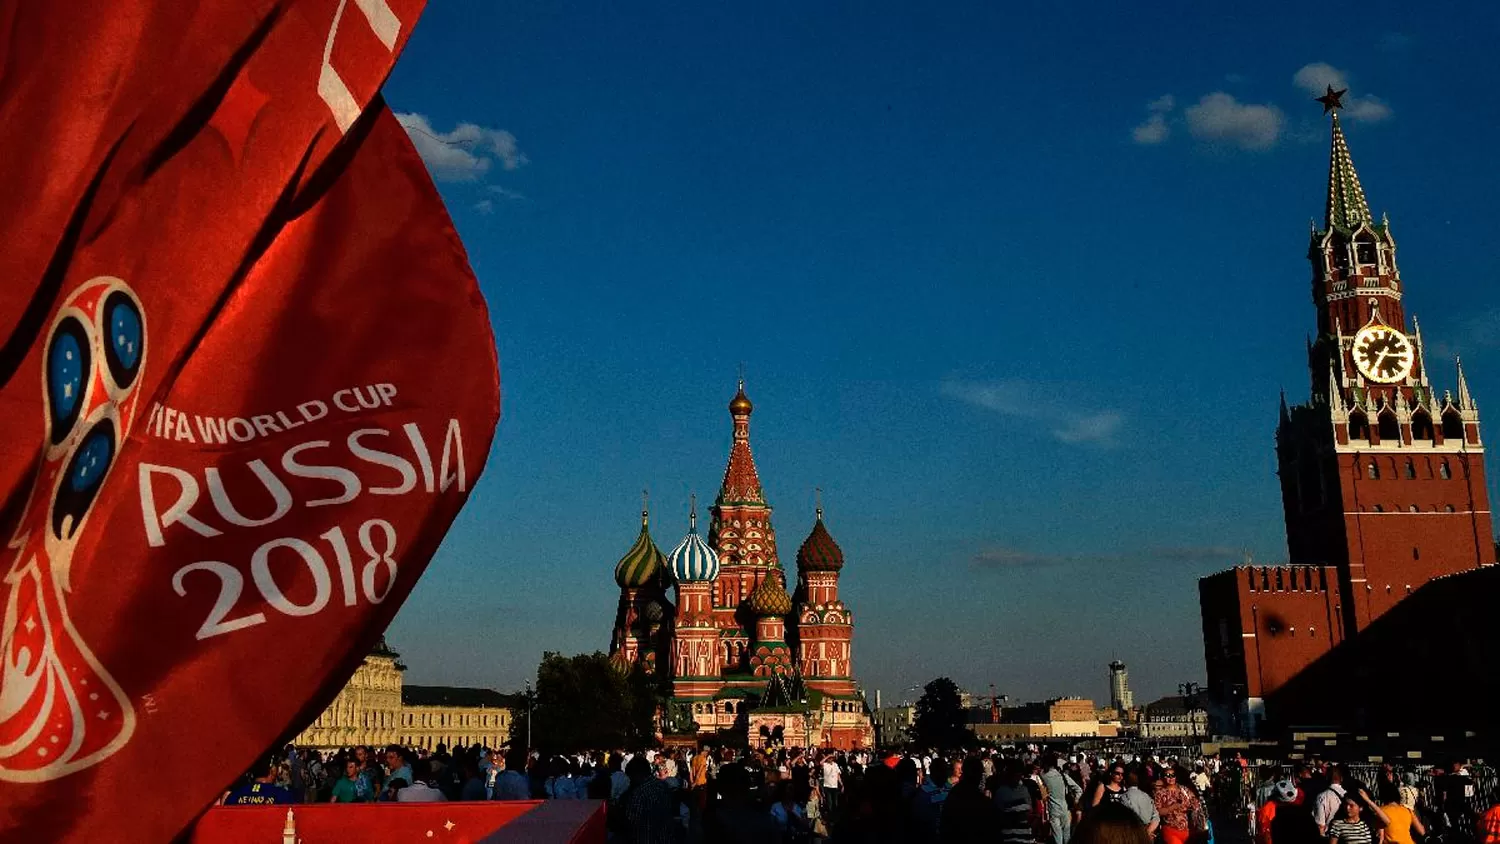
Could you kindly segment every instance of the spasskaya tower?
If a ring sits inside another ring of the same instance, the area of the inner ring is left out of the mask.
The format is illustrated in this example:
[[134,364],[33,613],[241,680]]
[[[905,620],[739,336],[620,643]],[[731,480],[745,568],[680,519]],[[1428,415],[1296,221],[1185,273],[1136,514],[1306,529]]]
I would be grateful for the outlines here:
[[1495,563],[1478,409],[1458,360],[1451,364],[1449,385],[1435,386],[1420,327],[1404,308],[1405,284],[1397,263],[1397,245],[1389,219],[1374,220],[1337,115],[1343,91],[1330,90],[1318,100],[1331,112],[1331,146],[1324,222],[1310,234],[1311,292],[1316,315],[1316,338],[1307,346],[1312,389],[1305,404],[1281,403],[1276,445],[1290,565],[1244,566],[1204,578],[1199,586],[1211,693],[1221,701],[1232,701],[1252,731],[1257,701],[1434,578]]

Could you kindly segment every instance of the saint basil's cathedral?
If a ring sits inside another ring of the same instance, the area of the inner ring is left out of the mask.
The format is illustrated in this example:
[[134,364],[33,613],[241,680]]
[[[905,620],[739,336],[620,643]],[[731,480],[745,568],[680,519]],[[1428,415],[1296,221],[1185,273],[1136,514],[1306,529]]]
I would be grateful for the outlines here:
[[663,555],[650,536],[649,513],[642,510],[640,534],[613,572],[621,592],[610,646],[611,662],[622,672],[639,669],[655,679],[670,696],[663,718],[668,733],[743,738],[753,745],[854,748],[873,746],[873,723],[852,676],[853,615],[838,595],[844,555],[824,524],[820,505],[811,532],[798,550],[796,587],[790,595],[779,557],[775,531],[750,446],[749,427],[753,407],[741,384],[729,407],[734,435],[723,483],[713,506],[706,538],[698,533],[696,505],[690,517],[688,532],[669,555]]

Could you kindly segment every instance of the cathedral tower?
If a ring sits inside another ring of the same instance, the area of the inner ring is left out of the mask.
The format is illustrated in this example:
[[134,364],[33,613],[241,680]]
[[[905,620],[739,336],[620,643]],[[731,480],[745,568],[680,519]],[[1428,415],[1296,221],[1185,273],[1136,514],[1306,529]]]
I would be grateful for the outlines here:
[[814,527],[798,551],[797,621],[799,666],[808,686],[831,695],[851,695],[855,691],[851,672],[853,616],[838,594],[839,579],[844,563],[843,553],[826,528],[822,508],[818,505]]
[[673,679],[673,695],[684,700],[710,699],[720,687],[722,653],[719,647],[719,633],[713,611],[711,591],[721,569],[718,555],[697,533],[696,499],[690,510],[689,532],[670,556],[670,567],[677,585],[677,611],[672,649]]
[[719,552],[721,566],[712,594],[714,612],[718,625],[725,674],[749,671],[748,654],[756,618],[744,603],[770,571],[780,569],[774,529],[771,524],[771,509],[766,502],[749,442],[749,424],[753,406],[744,391],[742,378],[737,392],[729,405],[733,428],[731,450],[722,485],[712,510],[708,543]]
[[621,591],[611,643],[610,653],[616,664],[626,669],[639,663],[648,673],[656,673],[659,657],[664,661],[666,655],[661,653],[670,636],[672,608],[666,599],[665,590],[669,577],[665,559],[649,535],[649,511],[642,508],[640,532],[635,542],[615,566],[615,579]]

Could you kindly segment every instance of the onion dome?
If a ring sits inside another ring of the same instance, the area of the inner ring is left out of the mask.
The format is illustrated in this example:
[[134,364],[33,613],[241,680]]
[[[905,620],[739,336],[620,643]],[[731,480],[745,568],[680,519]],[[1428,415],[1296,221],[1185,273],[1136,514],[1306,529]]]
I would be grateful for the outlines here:
[[743,415],[747,416],[751,414],[753,410],[753,405],[746,395],[744,389],[744,382],[742,377],[738,385],[738,390],[736,394],[729,404],[729,410],[731,414],[736,416]]
[[640,534],[630,550],[620,559],[615,568],[615,579],[620,588],[640,588],[655,582],[664,570],[665,558],[650,537],[648,528],[649,516],[647,511],[643,509]]
[[696,511],[695,502],[690,515],[690,531],[670,555],[670,569],[678,583],[712,581],[719,575],[720,563],[718,553],[696,533]]
[[623,649],[621,649],[612,654],[608,661],[609,666],[612,671],[619,676],[627,676],[630,672],[632,667],[628,657]]
[[660,601],[653,598],[645,604],[642,610],[642,618],[650,624],[659,624],[664,617],[665,611]]
[[826,528],[822,519],[822,507],[817,508],[815,525],[797,553],[797,564],[800,571],[838,571],[844,566],[844,559],[841,550]]
[[789,614],[792,610],[792,601],[785,588],[783,576],[779,568],[773,568],[751,593],[747,599],[750,610],[758,617],[781,616]]

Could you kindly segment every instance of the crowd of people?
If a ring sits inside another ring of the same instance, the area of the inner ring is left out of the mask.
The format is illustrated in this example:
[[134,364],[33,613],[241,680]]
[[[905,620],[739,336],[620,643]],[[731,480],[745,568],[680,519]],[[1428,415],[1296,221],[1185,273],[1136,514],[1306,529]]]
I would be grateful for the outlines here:
[[849,844],[997,842],[1001,844],[1220,844],[1228,840],[1270,844],[1416,844],[1423,839],[1448,844],[1500,844],[1500,792],[1487,802],[1463,765],[1441,772],[1432,788],[1417,788],[1417,775],[1385,765],[1370,784],[1359,781],[1345,766],[1308,763],[1291,770],[1277,764],[1253,773],[1239,757],[1197,759],[1045,752],[1027,748],[950,753],[813,750],[652,750],[556,754],[439,746],[436,752],[356,747],[332,753],[286,748],[222,797],[225,805],[303,802],[403,802],[558,799],[603,800],[611,839],[630,844],[679,844],[698,841],[737,844]]

